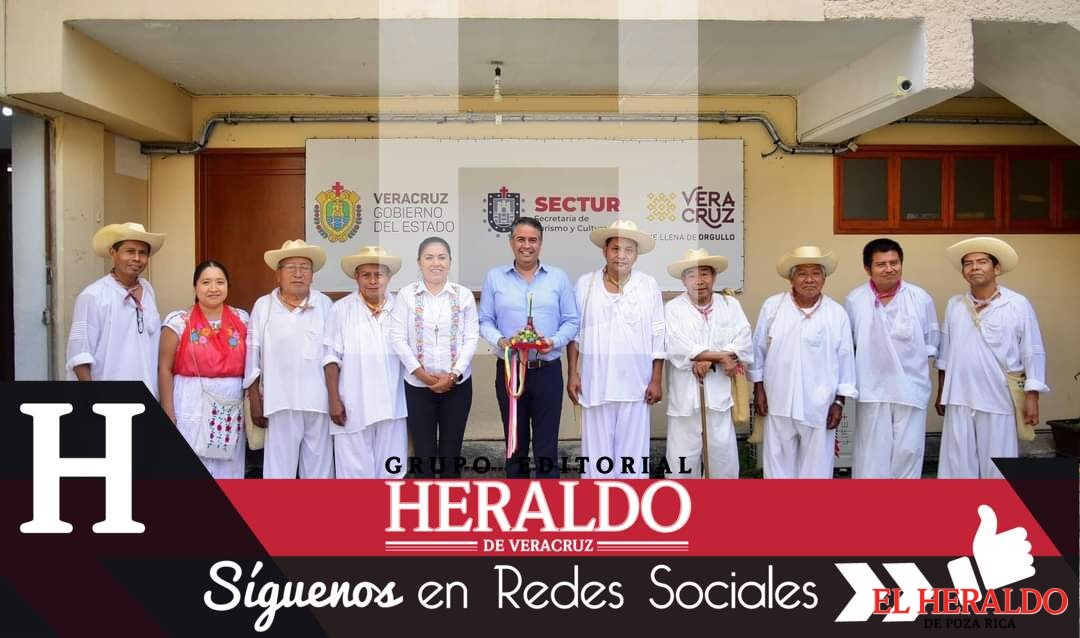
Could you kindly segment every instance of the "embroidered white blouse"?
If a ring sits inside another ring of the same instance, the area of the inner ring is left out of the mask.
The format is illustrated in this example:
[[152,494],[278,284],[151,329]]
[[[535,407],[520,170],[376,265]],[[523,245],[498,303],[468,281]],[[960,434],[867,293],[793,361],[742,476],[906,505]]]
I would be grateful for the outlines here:
[[392,347],[404,366],[406,382],[415,387],[427,387],[411,373],[423,366],[429,373],[436,374],[454,371],[460,374],[458,384],[471,377],[471,363],[476,352],[479,338],[479,322],[475,299],[468,288],[449,282],[435,295],[430,292],[422,280],[407,285],[398,292],[391,318],[390,335]]

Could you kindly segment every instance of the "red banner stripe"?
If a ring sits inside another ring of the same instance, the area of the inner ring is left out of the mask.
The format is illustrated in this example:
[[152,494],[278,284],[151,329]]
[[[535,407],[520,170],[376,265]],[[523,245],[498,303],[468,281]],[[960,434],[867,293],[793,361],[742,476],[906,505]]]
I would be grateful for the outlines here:
[[[582,525],[599,516],[600,481],[420,481],[308,480],[220,481],[224,491],[270,554],[278,556],[361,556],[402,554],[402,541],[422,542],[409,551],[448,555],[476,551],[483,554],[530,555],[678,553],[703,556],[968,556],[979,521],[978,505],[990,505],[996,512],[1000,531],[1024,526],[1035,556],[1059,556],[1057,550],[1005,480],[899,480],[685,481],[624,481],[618,489],[608,486],[610,522],[617,524],[627,517],[631,499],[639,499],[653,486],[649,512],[660,525],[672,525],[680,510],[680,490],[688,497],[689,514],[684,526],[664,534],[649,527],[642,514],[624,531],[562,531],[566,525]],[[481,492],[495,504],[499,495],[509,495],[502,512],[512,528],[524,507],[535,516],[519,531],[500,529],[498,516],[488,513],[489,531],[478,531]],[[397,483],[401,501],[416,503],[425,490],[429,501],[423,521],[417,511],[401,510],[401,531],[387,531],[391,524],[392,483]],[[542,531],[540,499],[545,503],[558,530]],[[467,531],[438,531],[441,510],[448,525],[473,525]],[[476,541],[469,547],[441,544],[446,541]],[[417,531],[424,521],[437,531]],[[566,511],[564,499],[573,496],[572,510]]]

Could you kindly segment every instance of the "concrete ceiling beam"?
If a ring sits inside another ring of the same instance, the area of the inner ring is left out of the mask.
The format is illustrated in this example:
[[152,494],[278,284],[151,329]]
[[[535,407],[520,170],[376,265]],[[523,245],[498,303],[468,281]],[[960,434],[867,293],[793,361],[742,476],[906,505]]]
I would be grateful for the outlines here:
[[800,143],[839,143],[925,109],[971,89],[974,83],[973,58],[973,38],[970,20],[929,17],[921,21],[913,21],[910,28],[888,40],[866,55],[813,84],[798,95],[798,139]]
[[992,23],[976,23],[975,76],[981,82],[1074,142],[1080,144],[1080,70],[1080,30],[1069,24],[1047,25]]

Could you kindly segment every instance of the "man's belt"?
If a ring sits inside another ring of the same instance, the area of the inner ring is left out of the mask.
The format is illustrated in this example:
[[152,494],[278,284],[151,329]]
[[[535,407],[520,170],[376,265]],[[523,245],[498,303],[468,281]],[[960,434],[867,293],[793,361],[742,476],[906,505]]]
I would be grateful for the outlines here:
[[536,369],[547,366],[552,365],[558,365],[561,361],[557,358],[549,361],[540,359],[531,360],[527,361],[527,369]]

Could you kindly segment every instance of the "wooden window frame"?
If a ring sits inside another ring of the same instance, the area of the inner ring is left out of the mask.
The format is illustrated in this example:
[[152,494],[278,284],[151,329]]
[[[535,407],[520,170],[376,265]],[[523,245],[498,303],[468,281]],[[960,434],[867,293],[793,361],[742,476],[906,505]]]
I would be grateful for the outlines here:
[[[966,234],[984,232],[1001,233],[1005,226],[1004,217],[1006,190],[1002,187],[1006,162],[1002,154],[987,149],[987,151],[965,151],[951,153],[947,159],[947,192],[946,197],[948,209],[945,232]],[[993,216],[986,220],[971,220],[957,219],[955,207],[956,201],[956,163],[957,159],[989,160],[993,162],[994,185],[993,192]]]
[[[906,151],[895,154],[895,159],[890,164],[895,163],[895,170],[889,172],[889,182],[890,192],[895,190],[895,215],[890,215],[890,219],[896,219],[894,226],[902,226],[914,233],[941,233],[946,232],[946,209],[951,206],[950,189],[945,186],[950,183],[946,175],[946,159],[937,153],[918,151]],[[936,220],[904,220],[902,216],[902,162],[906,159],[921,159],[938,160],[941,165],[941,182],[939,186],[939,204],[940,218]]]
[[1064,169],[1063,165],[1066,160],[1080,161],[1080,153],[1057,153],[1052,156],[1051,167],[1051,214],[1053,218],[1056,210],[1055,226],[1062,228],[1061,232],[1068,233],[1080,233],[1080,217],[1072,220],[1066,220],[1064,216]]
[[[860,219],[856,220],[844,220],[845,228],[848,232],[859,233],[874,233],[887,231],[897,223],[894,217],[893,194],[890,188],[887,188],[886,203],[887,216],[885,220]],[[842,219],[843,199],[843,193],[842,189],[844,168],[842,161],[834,161],[834,183],[835,187],[834,208],[834,215],[837,222]],[[887,159],[887,184],[891,186],[892,182],[892,162],[889,158],[889,153],[870,150],[864,151],[860,149],[858,155],[851,154],[850,159]]]
[[[836,156],[834,160],[834,233],[839,234],[876,234],[883,233],[928,234],[984,233],[1003,234],[1019,233],[1064,234],[1080,233],[1080,221],[1064,219],[1063,161],[1080,159],[1080,148],[1073,146],[895,146],[867,145],[854,152]],[[887,220],[844,220],[843,215],[844,162],[853,159],[887,159]],[[903,220],[901,216],[901,168],[903,159],[937,159],[941,161],[941,220]],[[994,219],[980,220],[956,220],[955,215],[955,163],[957,159],[992,159],[994,163]],[[1011,221],[1011,162],[1017,159],[1049,160],[1049,216],[1047,220]]]

